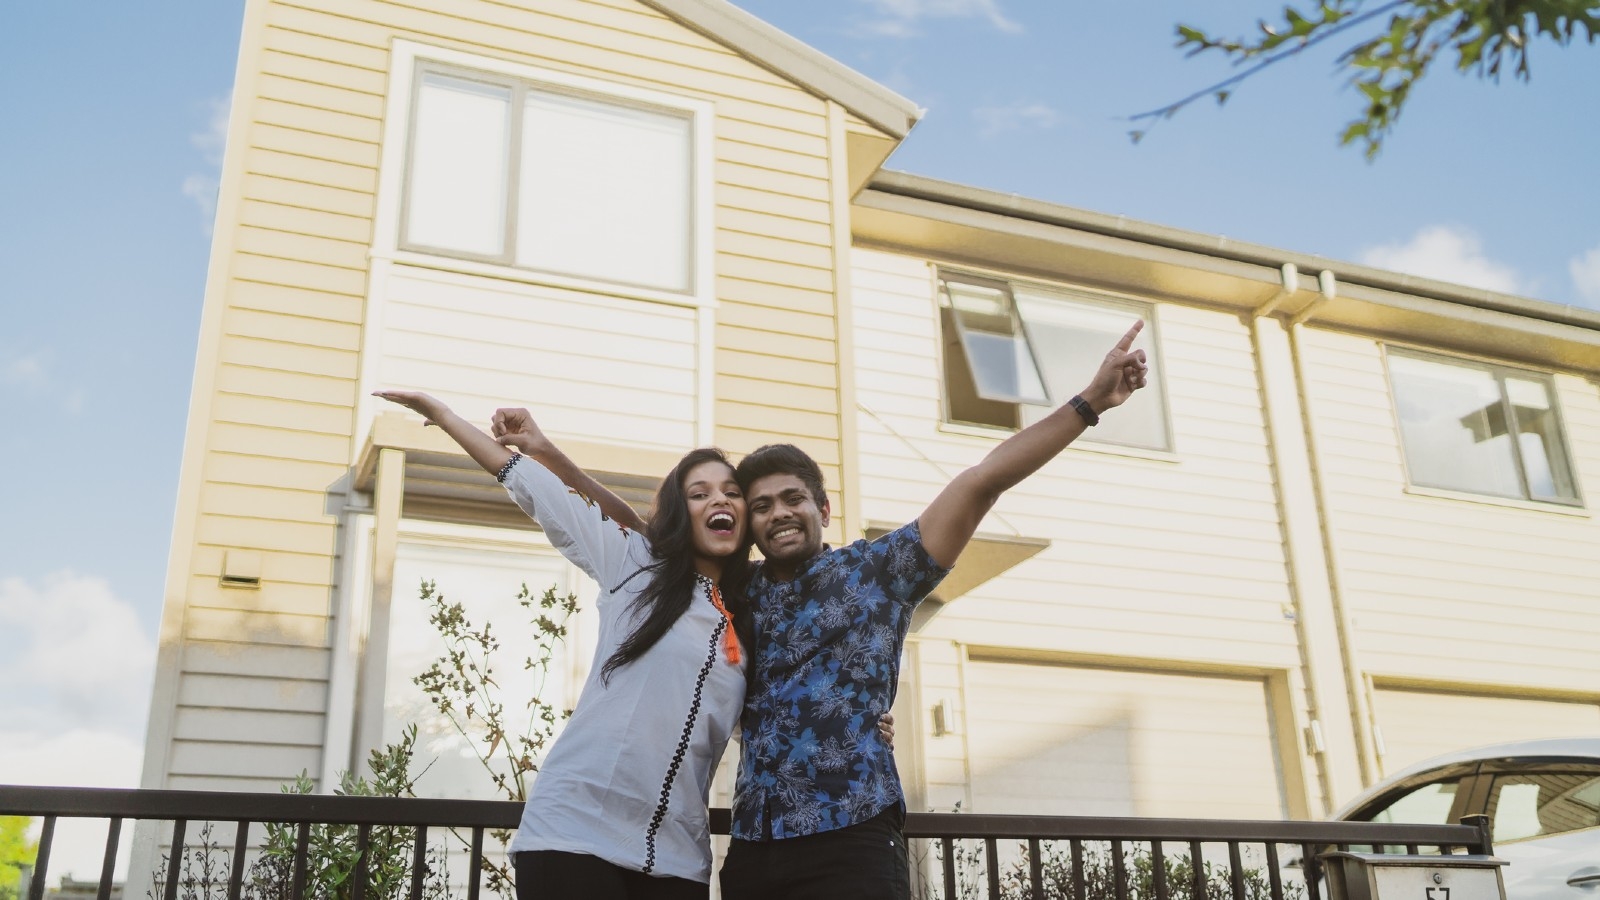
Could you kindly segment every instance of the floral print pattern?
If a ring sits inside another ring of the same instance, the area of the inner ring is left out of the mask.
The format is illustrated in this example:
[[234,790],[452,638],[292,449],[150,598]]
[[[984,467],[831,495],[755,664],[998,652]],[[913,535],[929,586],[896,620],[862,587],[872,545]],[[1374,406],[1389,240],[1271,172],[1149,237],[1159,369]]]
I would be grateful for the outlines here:
[[793,582],[774,582],[758,567],[749,589],[755,620],[754,677],[747,694],[742,720],[742,746],[733,813],[732,836],[749,840],[779,839],[825,832],[861,822],[904,800],[892,753],[877,735],[877,719],[891,707],[897,687],[900,656],[913,609],[948,573],[926,553],[916,521],[871,541],[861,540],[840,549],[828,549],[802,566]]

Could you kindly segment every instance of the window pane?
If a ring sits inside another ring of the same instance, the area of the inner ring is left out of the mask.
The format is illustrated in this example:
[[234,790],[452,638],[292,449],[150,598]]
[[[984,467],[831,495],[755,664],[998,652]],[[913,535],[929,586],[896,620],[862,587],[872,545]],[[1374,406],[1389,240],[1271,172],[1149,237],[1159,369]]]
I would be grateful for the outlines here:
[[1569,771],[1496,776],[1487,811],[1492,820],[1494,842],[1509,841],[1600,826],[1600,772]]
[[1369,817],[1369,821],[1380,823],[1432,824],[1448,824],[1448,816],[1456,796],[1458,781],[1453,780],[1424,785],[1403,795]]
[[[395,567],[384,703],[383,740],[395,742],[406,724],[418,725],[417,756],[422,765],[432,764],[417,786],[419,796],[468,799],[502,799],[470,744],[412,680],[446,652],[444,641],[429,621],[430,607],[420,599],[420,582],[431,579],[447,601],[461,604],[476,630],[489,625],[503,640],[493,667],[508,736],[525,734],[533,717],[527,699],[536,696],[562,710],[571,705],[561,675],[567,669],[560,657],[561,645],[547,675],[525,670],[523,659],[539,657],[538,643],[532,636],[529,613],[519,605],[518,594],[524,582],[537,600],[553,584],[560,594],[566,591],[566,564],[553,554],[525,553],[401,543]],[[472,736],[481,752],[482,721],[477,721]]]
[[1506,393],[1513,407],[1524,469],[1530,496],[1535,499],[1576,499],[1576,494],[1570,469],[1548,386],[1540,381],[1509,376],[1505,380]]
[[419,92],[411,151],[406,244],[498,257],[503,252],[510,99],[508,88],[426,73]]
[[1390,353],[1389,366],[1407,464],[1413,484],[1514,497],[1523,497],[1497,379],[1490,371]]
[[690,118],[556,94],[541,93],[528,96],[524,116],[518,207],[517,264],[555,272],[680,291],[691,289],[692,220],[691,203],[692,148]]
[[[1015,299],[1042,366],[1053,405],[1025,406],[1022,411],[1025,425],[1041,419],[1082,389],[1094,374],[1107,353],[1139,317],[1138,313],[1122,308],[1074,302],[1060,297],[1017,289]],[[1136,392],[1127,403],[1103,419],[1090,436],[1100,441],[1150,448],[1164,449],[1169,447],[1162,382],[1153,369],[1146,387]],[[1154,363],[1149,344],[1150,331],[1144,331],[1133,347],[1143,348]]]
[[959,323],[965,352],[978,395],[982,399],[995,401],[1048,403],[1048,398],[1025,336],[1018,330],[1005,292],[997,289],[959,283],[945,283],[946,299]]

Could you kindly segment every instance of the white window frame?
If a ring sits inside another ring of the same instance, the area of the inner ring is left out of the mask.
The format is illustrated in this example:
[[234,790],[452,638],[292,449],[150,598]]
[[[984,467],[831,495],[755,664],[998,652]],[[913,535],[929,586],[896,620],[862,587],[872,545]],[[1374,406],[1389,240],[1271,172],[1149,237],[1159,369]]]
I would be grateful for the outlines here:
[[[1170,400],[1164,381],[1164,365],[1160,364],[1161,342],[1153,303],[1128,297],[1091,291],[1066,285],[1028,280],[934,264],[932,268],[932,286],[935,294],[934,327],[938,336],[941,419],[941,429],[965,434],[1002,436],[1014,433],[1021,428],[959,420],[953,417],[950,403],[949,362],[945,357],[945,336],[939,297],[947,280],[1002,291],[1041,379],[1052,408],[1063,406],[1070,397],[1049,397],[1048,379],[1039,359],[1026,317],[1022,315],[1015,298],[1015,289],[1020,287],[1032,293],[1051,295],[1067,302],[1108,308],[1133,313],[1145,322],[1144,335],[1149,344],[1149,353],[1155,362],[1155,376],[1159,379],[1163,401],[1161,415],[1166,440],[1164,446],[1152,447],[1100,439],[1091,429],[1078,440],[1120,453],[1166,459],[1176,452]],[[956,319],[957,341],[962,341],[960,322]]]
[[[384,128],[372,257],[378,260],[679,305],[712,308],[716,307],[714,261],[714,105],[698,99],[398,39],[393,42]],[[685,115],[690,123],[691,161],[690,182],[691,208],[689,285],[680,291],[549,272],[476,259],[446,251],[427,251],[405,248],[401,243],[409,149],[418,83],[424,68],[469,78],[476,72],[496,80],[513,79],[529,87],[543,88],[625,106],[644,107]]]
[[[1386,343],[1381,345],[1384,374],[1402,469],[1408,490],[1415,493],[1427,493],[1507,504],[1572,511],[1582,510],[1585,506],[1572,444],[1561,408],[1560,396],[1551,373],[1509,365],[1486,359],[1452,355],[1422,348]],[[1393,355],[1488,373],[1494,376],[1508,422],[1515,418],[1505,387],[1505,377],[1510,376],[1540,383],[1546,388],[1574,494],[1571,498],[1533,497],[1528,485],[1527,471],[1519,441],[1510,441],[1521,496],[1516,496],[1432,485],[1416,480],[1406,448],[1404,431],[1390,359]]]

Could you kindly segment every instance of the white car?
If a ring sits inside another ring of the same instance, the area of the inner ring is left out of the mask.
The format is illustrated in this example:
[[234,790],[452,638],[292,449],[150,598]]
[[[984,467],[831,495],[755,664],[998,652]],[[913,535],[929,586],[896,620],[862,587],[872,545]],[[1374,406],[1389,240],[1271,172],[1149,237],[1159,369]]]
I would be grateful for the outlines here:
[[1507,900],[1600,900],[1600,737],[1513,742],[1457,752],[1421,762],[1374,785],[1334,816],[1340,820],[1432,824],[1457,823],[1465,815],[1484,814],[1490,817],[1495,855],[1509,862],[1503,871]]

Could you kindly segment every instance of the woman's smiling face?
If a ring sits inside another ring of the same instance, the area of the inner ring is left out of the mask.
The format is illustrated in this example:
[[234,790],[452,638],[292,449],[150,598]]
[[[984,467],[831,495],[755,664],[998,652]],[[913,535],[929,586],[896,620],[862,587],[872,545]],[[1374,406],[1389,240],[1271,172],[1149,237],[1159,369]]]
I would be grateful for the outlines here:
[[718,559],[736,553],[741,547],[747,526],[746,503],[731,468],[723,462],[711,460],[696,465],[685,474],[682,486],[691,525],[694,552],[698,557]]

